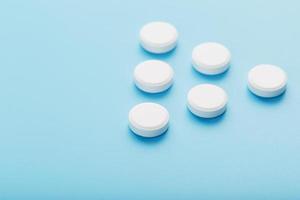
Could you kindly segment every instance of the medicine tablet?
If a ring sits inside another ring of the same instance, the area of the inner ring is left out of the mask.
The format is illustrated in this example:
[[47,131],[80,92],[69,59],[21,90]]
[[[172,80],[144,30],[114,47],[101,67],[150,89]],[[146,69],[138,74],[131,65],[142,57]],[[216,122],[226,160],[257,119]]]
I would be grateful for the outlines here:
[[169,119],[169,114],[167,110],[162,106],[158,104],[154,103],[150,103],[146,102],[148,103],[142,103],[135,106],[130,110],[129,115],[129,126],[132,131],[136,134],[140,136],[147,137],[155,137],[160,135],[164,133],[168,129]]
[[285,72],[279,67],[274,65],[265,64],[261,64],[254,67],[249,71],[248,76],[248,86],[249,90],[258,96],[268,98],[277,96],[281,94],[285,91],[287,82],[287,77]]
[[158,60],[149,60],[141,63],[137,65],[134,71],[134,81],[137,87],[142,90],[149,93],[157,93],[162,92],[166,90],[172,85],[173,81],[173,75],[174,73],[172,68],[168,63]]
[[169,52],[170,51],[176,47],[178,37],[178,33],[175,27],[172,25],[168,23],[164,22],[152,22],[143,26],[140,32],[140,42],[142,47],[146,50],[152,53],[157,53],[157,54]]
[[189,91],[187,99],[188,103],[188,107],[191,112],[197,116],[204,118],[211,118],[216,117],[220,115],[225,112],[227,103],[227,95],[225,91],[221,88],[215,85],[209,84],[201,84],[194,87]]
[[222,73],[228,69],[231,57],[231,54],[229,50],[221,44],[212,42],[207,42],[209,43],[203,43],[197,46],[193,49],[192,56],[192,63],[195,69],[201,73],[208,75],[214,75]]

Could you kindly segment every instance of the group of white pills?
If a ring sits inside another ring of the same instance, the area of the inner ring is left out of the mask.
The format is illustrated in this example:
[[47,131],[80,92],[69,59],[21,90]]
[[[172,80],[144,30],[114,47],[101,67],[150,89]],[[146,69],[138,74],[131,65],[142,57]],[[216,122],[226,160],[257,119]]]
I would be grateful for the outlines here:
[[[166,108],[156,103],[147,102],[136,105],[129,111],[129,128],[136,134],[145,137],[155,137],[161,135],[168,129],[169,121],[169,114]],[[221,87],[211,84],[199,84],[190,89],[187,96],[187,108],[195,115],[202,118],[213,118],[219,116],[225,112],[228,99],[226,92]],[[172,68],[168,63],[158,60],[147,60],[137,65],[134,71],[134,84],[141,90],[148,93],[159,93],[164,91],[171,87],[173,80],[174,72]],[[286,74],[281,68],[274,65],[264,64],[253,67],[248,74],[248,87],[251,92],[258,96],[266,98],[276,97],[284,92],[286,88],[287,80]],[[224,72],[230,67],[231,54],[229,50],[221,44],[213,42],[201,43],[193,49],[192,56],[192,63],[194,68],[199,72],[206,75],[216,75]],[[140,45],[147,51],[156,54],[160,54],[168,52],[172,50],[176,47],[178,38],[178,32],[174,26],[165,22],[151,22],[142,27],[140,34]]]

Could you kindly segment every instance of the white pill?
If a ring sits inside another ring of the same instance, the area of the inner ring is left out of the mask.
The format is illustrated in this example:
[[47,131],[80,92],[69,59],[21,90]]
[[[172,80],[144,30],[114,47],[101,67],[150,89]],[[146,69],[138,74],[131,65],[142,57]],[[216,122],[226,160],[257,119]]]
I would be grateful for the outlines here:
[[158,104],[154,103],[142,103],[135,106],[130,110],[129,115],[129,126],[132,131],[136,134],[140,136],[147,137],[155,137],[160,135],[164,133],[168,129],[169,119],[169,114],[167,110],[162,106]]
[[261,64],[254,67],[249,71],[248,76],[248,86],[249,90],[258,96],[268,98],[277,96],[281,94],[285,91],[287,83],[287,76],[286,74],[280,67],[272,65],[266,64]]
[[134,81],[137,87],[142,90],[149,93],[157,93],[162,92],[166,90],[172,85],[173,81],[173,75],[174,73],[172,68],[168,63],[158,60],[149,60],[141,63],[137,65],[134,71]]
[[222,73],[228,69],[231,57],[231,54],[229,50],[221,44],[212,42],[207,42],[209,43],[203,43],[197,46],[193,49],[192,56],[192,63],[195,69],[201,73],[208,75],[213,75]]
[[142,47],[146,50],[152,53],[165,53],[170,51],[176,47],[178,37],[178,33],[175,27],[172,25],[168,23],[164,22],[152,22],[143,26],[140,32],[140,42]]
[[203,118],[211,118],[216,117],[220,115],[225,112],[227,103],[227,95],[225,91],[221,88],[215,85],[209,84],[201,84],[194,87],[189,91],[187,99],[188,103],[188,107],[191,112],[196,115]]

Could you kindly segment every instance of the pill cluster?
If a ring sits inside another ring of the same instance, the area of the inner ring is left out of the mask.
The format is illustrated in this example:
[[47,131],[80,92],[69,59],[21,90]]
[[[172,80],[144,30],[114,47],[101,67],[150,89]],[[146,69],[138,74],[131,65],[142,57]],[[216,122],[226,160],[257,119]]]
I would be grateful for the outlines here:
[[[169,123],[169,114],[166,108],[158,104],[150,102],[146,102],[137,105],[132,108],[129,113],[129,128],[136,134],[145,137],[155,137],[160,135],[167,131]],[[202,118],[213,118],[225,113],[228,98],[225,90],[218,86],[211,84],[199,84],[190,89],[187,95],[187,108],[195,115]],[[159,93],[165,91],[172,85],[173,81],[174,72],[172,68],[168,63],[158,60],[147,60],[137,65],[134,71],[134,84],[141,90],[148,93]],[[261,64],[252,68],[248,74],[248,89],[253,93],[258,96],[266,98],[276,97],[285,91],[287,83],[287,77],[285,72],[278,66],[266,64]],[[224,72],[230,67],[231,54],[229,50],[221,44],[213,42],[201,43],[192,50],[192,66],[199,72],[206,75],[216,75]],[[156,54],[166,53],[172,50],[176,47],[178,38],[178,32],[174,26],[165,22],[151,22],[142,27],[140,34],[140,45],[147,51]]]

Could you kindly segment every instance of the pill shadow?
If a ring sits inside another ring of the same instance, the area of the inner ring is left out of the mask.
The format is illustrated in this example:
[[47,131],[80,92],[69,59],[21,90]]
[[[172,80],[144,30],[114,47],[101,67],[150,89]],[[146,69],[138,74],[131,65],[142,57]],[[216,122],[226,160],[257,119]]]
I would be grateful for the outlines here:
[[149,58],[147,59],[163,59],[161,60],[169,58],[172,56],[175,56],[176,54],[176,49],[178,49],[177,45],[175,48],[168,52],[160,54],[157,54],[146,51],[140,44],[139,47],[139,52],[143,55],[147,57]]
[[207,126],[214,126],[214,125],[222,123],[223,119],[224,120],[227,110],[225,112],[218,116],[213,118],[202,118],[195,115],[188,110],[188,107],[186,110],[186,114],[189,119],[195,123],[201,124]]
[[150,138],[140,136],[136,134],[128,127],[127,130],[128,128],[128,134],[131,138],[132,139],[136,142],[149,145],[155,145],[160,143],[164,141],[168,136],[169,129],[162,134],[158,136]]
[[136,95],[145,97],[151,99],[159,99],[163,98],[168,95],[171,91],[173,86],[170,87],[166,90],[159,93],[149,93],[145,92],[140,89],[134,84],[134,91]]
[[258,103],[271,106],[273,105],[277,105],[282,102],[283,102],[284,96],[286,95],[286,91],[285,91],[281,94],[278,96],[270,98],[266,98],[260,97],[254,94],[247,88],[247,95],[249,98],[257,103]]
[[230,74],[230,65],[228,69],[220,74],[212,75],[206,75],[199,72],[194,68],[192,64],[191,65],[191,71],[192,75],[198,79],[199,78],[200,78],[206,81],[218,81],[223,79]]

